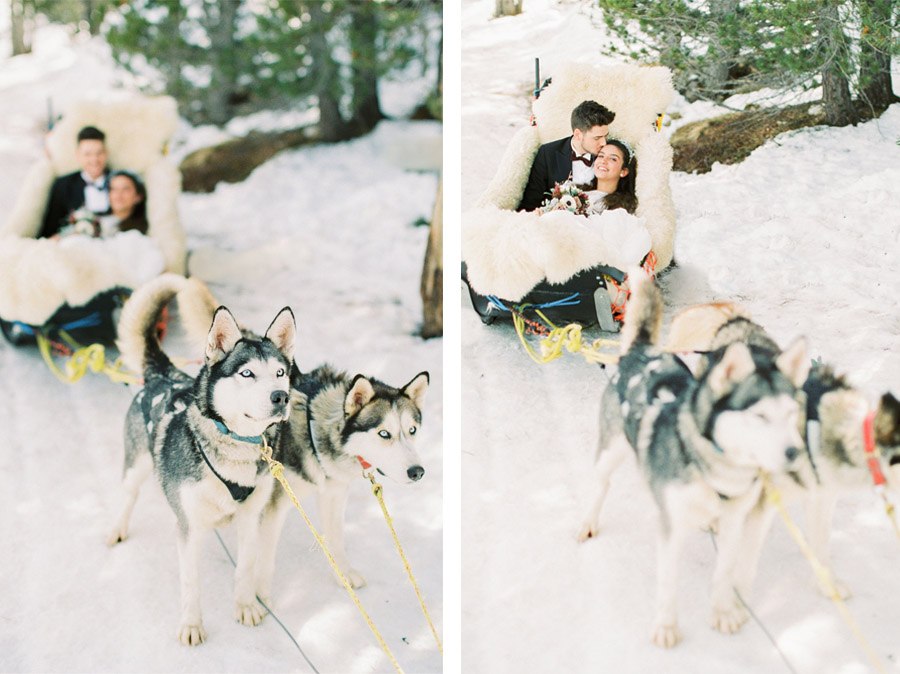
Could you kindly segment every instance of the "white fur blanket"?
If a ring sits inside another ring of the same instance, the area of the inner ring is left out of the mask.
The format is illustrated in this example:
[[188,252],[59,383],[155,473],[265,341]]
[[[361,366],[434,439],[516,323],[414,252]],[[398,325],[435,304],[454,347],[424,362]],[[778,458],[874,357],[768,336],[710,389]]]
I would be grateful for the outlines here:
[[651,247],[651,237],[642,219],[620,209],[585,218],[566,211],[555,211],[540,215],[536,212],[514,212],[488,206],[468,212],[462,235],[462,255],[467,264],[467,276],[472,288],[483,295],[494,295],[512,301],[519,301],[538,283],[545,279],[552,283],[563,283],[580,271],[603,263],[624,271],[640,263]]
[[157,241],[131,230],[102,240],[81,236],[71,236],[59,240],[4,237],[0,240],[0,318],[42,326],[64,303],[74,307],[83,305],[99,293],[115,287],[134,289],[164,271],[165,259]]

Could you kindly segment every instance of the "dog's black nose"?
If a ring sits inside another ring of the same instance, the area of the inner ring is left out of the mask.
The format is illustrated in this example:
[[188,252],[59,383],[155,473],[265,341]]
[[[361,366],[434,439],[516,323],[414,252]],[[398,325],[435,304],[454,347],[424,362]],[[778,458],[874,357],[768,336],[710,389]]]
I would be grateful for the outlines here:
[[273,391],[270,398],[272,403],[282,405],[287,404],[289,398],[289,394],[285,391]]
[[792,446],[785,450],[785,455],[788,461],[794,461],[799,455],[801,451],[797,448]]
[[417,481],[423,477],[424,473],[424,468],[418,465],[414,465],[407,470],[407,474],[411,481]]

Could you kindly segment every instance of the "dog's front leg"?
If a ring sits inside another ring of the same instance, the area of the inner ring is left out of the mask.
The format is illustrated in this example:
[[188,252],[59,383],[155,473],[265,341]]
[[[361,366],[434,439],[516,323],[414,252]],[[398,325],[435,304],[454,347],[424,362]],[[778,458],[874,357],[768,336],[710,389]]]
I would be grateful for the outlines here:
[[[836,590],[841,599],[848,599],[851,595],[849,588],[843,583],[836,579],[831,571],[829,544],[833,518],[837,503],[837,495],[833,490],[822,488],[812,488],[807,496],[805,506],[805,515],[807,535],[810,546],[817,560],[831,572],[832,579]],[[831,588],[816,575],[815,581],[820,593],[827,597],[831,597]]]
[[681,635],[677,625],[677,615],[676,610],[678,567],[686,531],[683,525],[677,524],[660,530],[657,548],[657,613],[651,637],[652,643],[663,648],[671,648],[680,641]]
[[197,645],[203,642],[207,636],[202,624],[200,602],[199,557],[200,535],[195,529],[190,529],[186,524],[179,527],[178,545],[181,593],[181,621],[178,633],[179,640],[186,645]]
[[775,508],[768,503],[765,494],[749,513],[744,523],[740,553],[736,561],[734,575],[734,587],[746,601],[749,597],[755,579],[764,541],[771,528],[776,512]]
[[330,551],[337,565],[353,587],[358,588],[363,586],[367,583],[362,576],[350,566],[344,544],[344,521],[346,506],[349,490],[349,482],[330,480],[317,492],[317,500],[323,523],[323,533]]
[[236,520],[236,524],[238,539],[238,555],[235,573],[235,587],[234,591],[235,609],[234,615],[236,620],[244,625],[253,626],[259,625],[265,615],[261,606],[256,600],[255,585],[255,569],[259,544],[260,512],[257,508],[245,509],[239,511]]
[[262,513],[260,523],[258,552],[255,571],[255,580],[256,594],[262,601],[271,606],[272,586],[277,548],[278,543],[290,506],[280,486],[276,486],[274,496]]
[[712,607],[711,625],[720,632],[730,634],[737,632],[748,619],[748,613],[734,591],[735,569],[739,555],[748,553],[742,546],[749,542],[742,540],[745,520],[749,515],[746,505],[739,503],[731,503],[722,509],[719,519],[719,528],[717,538],[717,556],[713,578],[711,599]]

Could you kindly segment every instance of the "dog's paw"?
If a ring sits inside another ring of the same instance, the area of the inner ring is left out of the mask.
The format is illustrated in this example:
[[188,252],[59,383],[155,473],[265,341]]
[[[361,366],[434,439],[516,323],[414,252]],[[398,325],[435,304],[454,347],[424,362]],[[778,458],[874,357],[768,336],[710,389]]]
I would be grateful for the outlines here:
[[265,613],[261,605],[254,601],[248,604],[240,603],[236,603],[234,615],[236,620],[244,625],[251,626],[259,625],[262,621]]
[[179,628],[178,634],[178,638],[181,643],[185,645],[192,646],[201,644],[207,639],[207,634],[202,625],[203,624],[199,622],[195,624],[182,623]]
[[682,637],[679,629],[676,624],[656,624],[651,635],[651,640],[654,645],[661,648],[671,648],[678,644]]
[[739,631],[743,625],[747,622],[749,615],[743,606],[736,605],[728,609],[714,609],[712,615],[711,622],[711,626],[715,629],[724,634],[733,634]]
[[595,522],[589,522],[587,521],[583,523],[576,536],[576,540],[579,542],[584,542],[591,538],[596,538],[599,533],[599,525]]
[[835,591],[841,600],[848,600],[852,595],[852,593],[848,587],[843,582],[832,576],[833,589],[827,584],[817,577],[814,578],[814,582],[820,594],[829,599],[833,599],[833,591]]
[[117,526],[111,531],[107,537],[106,542],[107,546],[111,547],[122,541],[126,540],[127,536],[127,531],[123,530],[122,528]]

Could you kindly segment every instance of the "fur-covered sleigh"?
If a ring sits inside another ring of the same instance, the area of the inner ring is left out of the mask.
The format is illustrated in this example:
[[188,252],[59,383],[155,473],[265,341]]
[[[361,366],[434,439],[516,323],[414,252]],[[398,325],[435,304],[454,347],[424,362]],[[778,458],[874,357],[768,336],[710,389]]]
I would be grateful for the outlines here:
[[[167,144],[177,128],[178,118],[175,101],[169,97],[128,96],[106,101],[82,101],[71,106],[46,139],[46,153],[25,176],[16,204],[0,230],[0,326],[11,343],[31,342],[36,331],[50,336],[61,329],[80,330],[83,339],[111,341],[114,336],[112,313],[122,297],[153,276],[166,271],[185,272],[186,245],[176,206],[182,180],[177,167],[165,157]],[[146,185],[147,237],[133,231],[104,240],[77,236],[60,241],[38,238],[54,178],[79,169],[76,152],[78,130],[90,124],[105,132],[109,167],[113,170],[124,169],[139,175]]]
[[[542,144],[571,135],[570,117],[572,109],[585,100],[594,100],[615,112],[615,119],[610,126],[610,137],[623,139],[634,148],[638,164],[636,190],[639,205],[636,213],[650,234],[656,271],[663,270],[672,262],[675,227],[675,211],[669,184],[673,150],[654,124],[674,96],[668,68],[627,65],[595,66],[569,63],[553,74],[551,83],[532,104],[536,125],[523,127],[511,139],[495,175],[473,207],[464,211],[462,219],[462,252],[465,279],[476,311],[486,323],[510,314],[500,307],[520,306],[547,307],[547,315],[561,320],[599,323],[605,330],[616,329],[611,308],[615,303],[614,283],[627,284],[625,270],[616,266],[622,257],[596,229],[586,226],[584,217],[566,213],[552,218],[533,212],[515,212],[524,190],[535,155]],[[619,210],[605,212],[600,218],[633,217]]]

